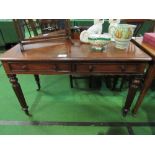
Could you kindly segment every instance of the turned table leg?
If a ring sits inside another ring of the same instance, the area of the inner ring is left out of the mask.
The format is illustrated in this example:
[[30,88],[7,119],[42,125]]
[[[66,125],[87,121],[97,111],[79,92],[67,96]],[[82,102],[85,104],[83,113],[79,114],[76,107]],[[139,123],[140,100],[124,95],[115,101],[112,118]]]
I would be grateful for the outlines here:
[[39,91],[41,87],[40,84],[40,80],[39,75],[34,75],[34,77],[38,87],[37,91]]
[[25,100],[24,95],[21,88],[20,83],[19,85],[18,80],[16,76],[17,75],[8,75],[9,78],[12,85],[12,87],[18,99],[23,111],[29,116],[33,116],[29,113],[27,104]]
[[151,85],[153,80],[155,76],[155,64],[153,65],[149,68],[147,73],[146,76],[143,87],[141,91],[137,101],[132,111],[133,114],[135,115],[137,112],[143,100],[143,99]]
[[130,85],[127,97],[124,108],[123,109],[123,116],[126,116],[128,112],[130,109],[132,103],[136,94],[138,88],[140,84],[140,79],[133,79]]

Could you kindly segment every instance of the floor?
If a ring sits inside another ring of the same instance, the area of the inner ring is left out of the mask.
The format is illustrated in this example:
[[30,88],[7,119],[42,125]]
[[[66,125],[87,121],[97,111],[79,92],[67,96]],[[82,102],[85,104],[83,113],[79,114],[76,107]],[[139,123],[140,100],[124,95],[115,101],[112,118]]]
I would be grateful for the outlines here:
[[155,124],[154,120],[155,116],[154,114],[155,108],[155,96],[154,91],[150,90],[145,98],[143,103],[137,115],[134,118],[129,111],[128,117],[123,117],[121,114],[121,110],[124,104],[126,97],[127,93],[127,89],[125,87],[121,92],[115,91],[111,91],[107,89],[103,81],[101,89],[92,91],[88,90],[88,83],[84,80],[78,81],[78,87],[71,89],[69,83],[69,79],[68,75],[54,75],[50,76],[42,75],[40,76],[41,80],[41,85],[42,87],[40,91],[36,91],[36,86],[35,81],[32,75],[19,75],[18,77],[31,113],[34,116],[30,117],[26,116],[20,107],[17,99],[12,89],[8,79],[2,66],[0,66],[0,134],[3,135],[9,134],[18,135],[32,134],[43,135],[107,135],[146,134],[150,135],[155,134]]

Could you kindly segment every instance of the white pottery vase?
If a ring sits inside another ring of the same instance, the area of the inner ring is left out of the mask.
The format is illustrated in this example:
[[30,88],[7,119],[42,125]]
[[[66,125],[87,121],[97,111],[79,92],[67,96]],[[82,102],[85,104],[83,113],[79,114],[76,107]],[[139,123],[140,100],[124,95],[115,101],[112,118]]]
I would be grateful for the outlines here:
[[124,49],[128,47],[130,41],[133,35],[133,33],[136,27],[135,25],[125,24],[118,24],[114,26],[112,26],[110,27],[113,38],[114,36],[115,43],[115,47],[120,49]]

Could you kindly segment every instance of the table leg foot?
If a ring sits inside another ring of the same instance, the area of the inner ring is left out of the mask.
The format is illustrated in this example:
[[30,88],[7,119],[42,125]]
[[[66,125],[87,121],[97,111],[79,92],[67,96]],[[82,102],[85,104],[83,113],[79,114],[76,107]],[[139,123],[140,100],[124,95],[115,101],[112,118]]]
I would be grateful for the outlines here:
[[129,111],[128,109],[123,108],[122,113],[123,117],[126,117]]
[[23,108],[23,110],[27,116],[32,117],[32,114],[30,114],[28,108]]
[[40,91],[40,87],[39,86],[36,90],[36,91]]

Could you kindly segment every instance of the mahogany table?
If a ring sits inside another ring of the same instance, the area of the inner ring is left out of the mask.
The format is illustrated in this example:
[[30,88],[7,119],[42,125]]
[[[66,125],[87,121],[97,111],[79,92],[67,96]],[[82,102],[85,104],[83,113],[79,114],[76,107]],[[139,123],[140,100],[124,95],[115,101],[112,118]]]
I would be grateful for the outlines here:
[[110,43],[103,51],[99,52],[92,50],[89,44],[81,44],[78,40],[74,40],[72,44],[70,41],[60,42],[50,42],[36,43],[25,45],[24,46],[25,51],[21,51],[20,44],[18,44],[9,50],[4,53],[0,58],[2,62],[3,66],[12,86],[22,108],[27,115],[30,115],[28,110],[28,106],[25,99],[19,82],[16,76],[18,74],[31,74],[35,75],[38,86],[40,85],[39,79],[38,75],[43,74],[47,75],[50,74],[77,74],[100,75],[116,75],[129,76],[131,77],[131,81],[127,97],[125,104],[123,108],[123,114],[126,115],[129,110],[136,93],[136,91],[140,83],[147,65],[152,59],[147,54],[130,42],[129,46],[126,50],[115,49],[114,43]]
[[143,99],[151,85],[153,80],[154,80],[155,76],[155,47],[152,46],[147,43],[145,43],[143,42],[143,38],[141,37],[136,37],[136,38],[131,40],[135,45],[151,56],[153,61],[151,63],[150,61],[149,68],[147,71],[144,83],[143,88],[141,91],[135,106],[133,110],[133,113],[136,114],[143,100]]

